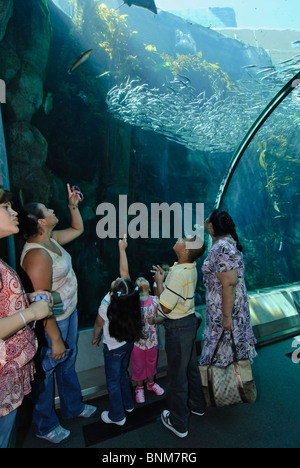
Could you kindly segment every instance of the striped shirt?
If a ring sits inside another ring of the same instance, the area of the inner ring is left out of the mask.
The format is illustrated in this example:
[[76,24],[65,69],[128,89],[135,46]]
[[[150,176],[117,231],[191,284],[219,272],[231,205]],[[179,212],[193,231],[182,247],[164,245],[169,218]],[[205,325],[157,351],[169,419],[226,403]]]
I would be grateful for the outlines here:
[[[197,279],[197,273],[196,262],[179,264],[176,262],[170,270],[165,283],[165,288],[160,297],[160,304],[157,312],[165,318],[172,319],[179,319],[195,313],[194,304],[194,298]],[[164,314],[160,305],[165,306],[172,311],[168,314]]]

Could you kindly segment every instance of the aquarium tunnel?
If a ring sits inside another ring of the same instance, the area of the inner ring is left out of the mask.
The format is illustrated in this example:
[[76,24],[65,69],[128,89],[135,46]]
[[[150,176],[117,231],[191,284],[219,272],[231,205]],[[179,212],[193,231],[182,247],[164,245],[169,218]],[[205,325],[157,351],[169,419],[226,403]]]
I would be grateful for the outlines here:
[[[233,8],[198,7],[183,10],[165,11],[156,0],[157,13],[134,5],[130,7],[119,0],[16,0],[5,2],[0,20],[0,77],[6,84],[6,102],[1,104],[0,138],[1,176],[4,186],[12,190],[16,203],[39,201],[54,209],[62,228],[68,225],[66,184],[78,185],[85,196],[80,208],[85,227],[85,234],[68,246],[78,280],[79,346],[77,368],[87,394],[100,390],[94,386],[93,371],[103,367],[99,350],[90,347],[93,325],[100,302],[109,290],[111,281],[118,276],[118,243],[120,223],[130,224],[135,213],[124,211],[120,196],[126,197],[127,205],[140,203],[150,211],[151,203],[189,205],[196,220],[196,203],[204,204],[204,216],[208,215],[214,207],[221,207],[232,214],[243,246],[252,322],[259,346],[300,333],[300,149],[300,29],[284,25],[263,29],[264,22],[240,26],[238,12]],[[161,227],[158,236],[151,236],[150,225],[138,227],[146,235],[128,238],[128,255],[130,274],[134,278],[142,274],[151,280],[150,267],[160,262],[174,264],[174,232],[165,237]],[[105,237],[99,227],[102,202],[115,208],[115,236]],[[197,335],[200,347],[205,318],[205,298],[200,259],[198,263],[197,314],[204,319]],[[18,265],[18,239],[2,247],[2,255]],[[160,331],[160,370],[165,370],[163,331]]]

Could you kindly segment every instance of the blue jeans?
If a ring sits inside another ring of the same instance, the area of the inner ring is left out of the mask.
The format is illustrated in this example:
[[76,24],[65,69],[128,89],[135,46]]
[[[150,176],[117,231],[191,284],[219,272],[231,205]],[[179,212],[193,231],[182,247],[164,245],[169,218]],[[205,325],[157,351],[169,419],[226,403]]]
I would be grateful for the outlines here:
[[63,341],[67,349],[67,358],[57,361],[50,358],[51,350],[51,342],[46,333],[46,337],[48,344],[48,348],[42,360],[42,364],[45,374],[34,382],[33,394],[34,400],[33,421],[37,435],[44,436],[60,425],[59,421],[54,408],[54,374],[55,372],[58,392],[60,399],[61,416],[65,419],[76,417],[85,409],[82,400],[81,390],[75,368],[75,364],[77,349],[77,333],[78,329],[77,310],[75,310],[70,317],[57,323]]
[[0,448],[6,448],[9,442],[10,436],[14,425],[17,412],[17,409],[7,415],[2,417],[0,417]]
[[127,370],[131,353],[133,349],[133,343],[126,343],[126,344],[114,350],[110,351],[105,343],[103,351],[104,353],[105,366],[106,380],[109,397],[109,413],[108,415],[111,420],[115,422],[121,421],[125,416],[125,409],[132,409],[134,405],[130,383]]
[[194,314],[176,320],[166,319],[164,322],[165,332],[165,347],[167,356],[168,368],[168,384],[167,401],[170,412],[170,420],[175,429],[182,433],[188,431],[188,422],[191,410],[203,413],[206,408],[206,402],[202,390],[201,380],[197,362],[196,349],[195,343],[197,330],[197,320]]

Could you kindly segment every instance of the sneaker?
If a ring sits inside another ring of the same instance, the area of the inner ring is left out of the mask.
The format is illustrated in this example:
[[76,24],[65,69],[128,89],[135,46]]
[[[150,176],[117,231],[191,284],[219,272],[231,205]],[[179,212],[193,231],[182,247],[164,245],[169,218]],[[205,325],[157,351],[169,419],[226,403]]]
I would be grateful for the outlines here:
[[139,387],[137,386],[135,391],[136,397],[136,402],[139,403],[144,403],[145,401],[144,387]]
[[156,395],[160,396],[164,394],[165,392],[163,388],[161,387],[156,383],[147,383],[147,390],[149,391],[153,391]]
[[204,416],[205,412],[202,412],[191,410],[191,413],[198,416]]
[[78,417],[87,418],[91,417],[96,411],[98,409],[94,406],[90,405],[85,405],[84,410],[80,413]]
[[129,413],[133,412],[135,408],[133,407],[134,408],[126,409],[124,410]]
[[108,424],[114,424],[119,426],[123,426],[126,422],[126,417],[119,421],[113,421],[109,418],[108,414],[110,413],[108,411],[104,411],[103,413],[102,411],[101,417],[102,421]]
[[61,443],[64,440],[70,435],[70,431],[63,428],[64,427],[58,426],[50,432],[47,435],[43,436],[36,434],[36,437],[47,440],[47,441],[52,443],[57,444]]
[[170,421],[170,412],[166,410],[164,410],[161,415],[161,418],[162,422],[166,428],[167,428],[179,437],[181,438],[185,438],[188,434],[188,431],[184,432],[180,432],[176,430],[173,426]]

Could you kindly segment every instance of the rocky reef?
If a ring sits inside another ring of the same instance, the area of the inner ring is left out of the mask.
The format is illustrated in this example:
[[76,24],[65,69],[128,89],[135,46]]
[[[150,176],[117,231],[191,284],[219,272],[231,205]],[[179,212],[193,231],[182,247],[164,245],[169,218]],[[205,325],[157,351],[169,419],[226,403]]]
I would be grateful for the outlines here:
[[50,48],[51,28],[47,1],[37,1],[5,0],[1,3],[0,26],[0,64],[1,76],[7,84],[7,105],[3,106],[3,117],[5,125],[5,132],[10,171],[11,187],[31,194],[34,190],[38,198],[42,197],[46,200],[50,200],[52,193],[52,182],[51,175],[46,166],[48,143],[38,128],[32,125],[32,118],[41,106],[43,102],[43,87]]

